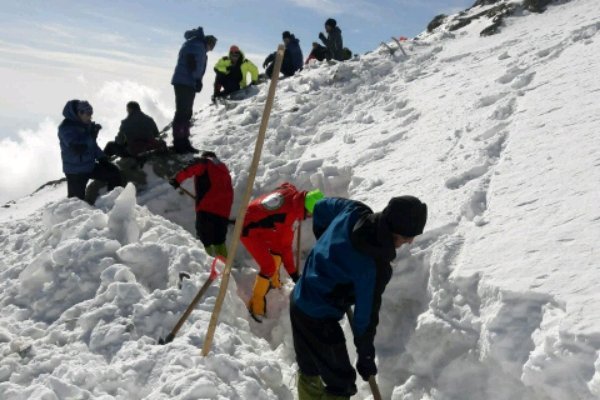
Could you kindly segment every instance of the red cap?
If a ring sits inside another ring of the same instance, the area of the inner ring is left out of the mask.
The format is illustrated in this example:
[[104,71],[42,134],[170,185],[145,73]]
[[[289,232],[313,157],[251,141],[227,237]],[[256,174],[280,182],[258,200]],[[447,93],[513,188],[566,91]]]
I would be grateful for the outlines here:
[[232,45],[229,50],[230,53],[240,53],[240,50],[238,46],[234,45]]

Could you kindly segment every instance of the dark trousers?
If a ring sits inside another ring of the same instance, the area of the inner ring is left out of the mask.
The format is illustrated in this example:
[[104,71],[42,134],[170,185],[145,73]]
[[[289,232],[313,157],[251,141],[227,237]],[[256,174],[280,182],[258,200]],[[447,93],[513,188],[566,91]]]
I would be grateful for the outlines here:
[[196,228],[197,236],[203,244],[205,248],[209,246],[223,244],[225,243],[229,219],[207,212],[199,211],[196,214]]
[[240,90],[240,78],[231,74],[226,75],[221,73],[217,73],[215,81],[215,95],[220,96],[225,96],[229,94]]
[[[292,66],[282,64],[281,70],[280,71],[285,77],[289,77],[294,75],[296,71],[294,70]],[[267,76],[272,79],[272,75],[275,63],[274,62],[269,65],[268,66],[265,71],[266,75]]]
[[88,174],[66,174],[67,181],[68,197],[76,197],[82,200],[85,200],[85,191],[88,180],[93,179],[107,182],[108,191],[112,190],[117,186],[122,186],[122,177],[119,168],[110,163],[100,164],[96,163],[93,171]]
[[174,85],[175,96],[176,106],[176,110],[174,118],[174,123],[189,122],[191,119],[193,112],[193,107],[196,93],[195,88],[183,85]]
[[106,145],[104,149],[104,152],[107,157],[117,156],[120,157],[131,157],[131,154],[127,151],[127,147],[124,145],[117,143],[113,141],[109,141]]
[[350,362],[346,346],[346,340],[339,322],[333,319],[318,319],[310,317],[300,310],[294,303],[290,296],[290,314],[296,359],[301,373],[309,377],[320,376],[326,387],[326,391],[333,395],[350,397],[357,393],[356,383],[356,373]]

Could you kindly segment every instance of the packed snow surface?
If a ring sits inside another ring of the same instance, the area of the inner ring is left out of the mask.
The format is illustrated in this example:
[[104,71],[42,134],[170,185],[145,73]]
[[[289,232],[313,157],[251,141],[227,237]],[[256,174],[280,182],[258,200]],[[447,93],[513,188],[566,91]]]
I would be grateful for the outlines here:
[[[600,272],[598,239],[600,235],[600,140],[596,137],[600,120],[600,9],[596,0],[575,0],[549,7],[543,15],[524,12],[506,19],[499,34],[483,38],[478,33],[491,23],[488,17],[477,19],[464,28],[450,32],[447,24],[404,44],[408,58],[383,46],[373,52],[341,64],[313,63],[295,77],[280,82],[253,194],[258,195],[287,180],[304,189],[319,187],[331,196],[350,196],[380,211],[392,195],[411,194],[420,197],[430,207],[427,230],[411,247],[399,250],[393,277],[385,293],[376,341],[379,385],[385,398],[400,400],[600,399]],[[148,182],[137,191],[132,185],[105,195],[93,207],[65,197],[65,184],[49,187],[0,211],[0,399],[252,399],[293,399],[295,367],[287,309],[291,282],[268,295],[269,319],[260,325],[248,318],[244,304],[250,294],[256,267],[243,250],[239,252],[211,354],[203,359],[200,352],[217,291],[215,283],[172,344],[156,346],[157,337],[166,336],[208,275],[212,260],[194,237],[193,200],[178,194],[147,165]],[[255,97],[199,110],[193,133],[196,147],[215,150],[232,171],[237,201],[241,198],[266,97],[264,86]],[[314,242],[309,222],[303,224],[303,255]],[[357,399],[370,398],[369,386],[360,381]],[[193,275],[178,288],[178,272],[188,271]],[[476,7],[467,13],[476,14],[487,7]]]

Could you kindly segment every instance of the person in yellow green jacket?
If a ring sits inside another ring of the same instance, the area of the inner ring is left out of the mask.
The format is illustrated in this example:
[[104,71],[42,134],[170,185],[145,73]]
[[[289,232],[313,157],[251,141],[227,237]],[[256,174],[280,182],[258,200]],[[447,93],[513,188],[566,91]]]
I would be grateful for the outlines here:
[[258,68],[250,60],[246,59],[242,51],[235,45],[231,45],[228,56],[222,57],[215,65],[214,69],[216,76],[214,87],[213,102],[216,97],[223,97],[248,86],[247,79],[249,73],[251,76],[251,85],[256,84],[258,80]]

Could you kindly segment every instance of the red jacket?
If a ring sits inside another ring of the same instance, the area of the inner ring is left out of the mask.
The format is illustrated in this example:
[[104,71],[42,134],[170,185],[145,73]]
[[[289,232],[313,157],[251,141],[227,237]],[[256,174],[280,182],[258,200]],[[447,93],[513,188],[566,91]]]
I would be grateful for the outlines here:
[[304,204],[306,191],[298,191],[296,187],[289,183],[284,183],[275,191],[257,198],[249,203],[244,222],[243,236],[245,240],[253,240],[267,247],[272,253],[281,255],[283,263],[288,271],[296,271],[292,248],[294,236],[293,224],[297,221],[302,220],[306,217]]
[[231,178],[228,168],[218,158],[206,157],[201,157],[194,163],[179,172],[175,177],[176,181],[180,183],[189,178],[194,176],[195,189],[196,193],[196,211],[208,212],[228,219],[230,216],[233,200],[233,190]]

